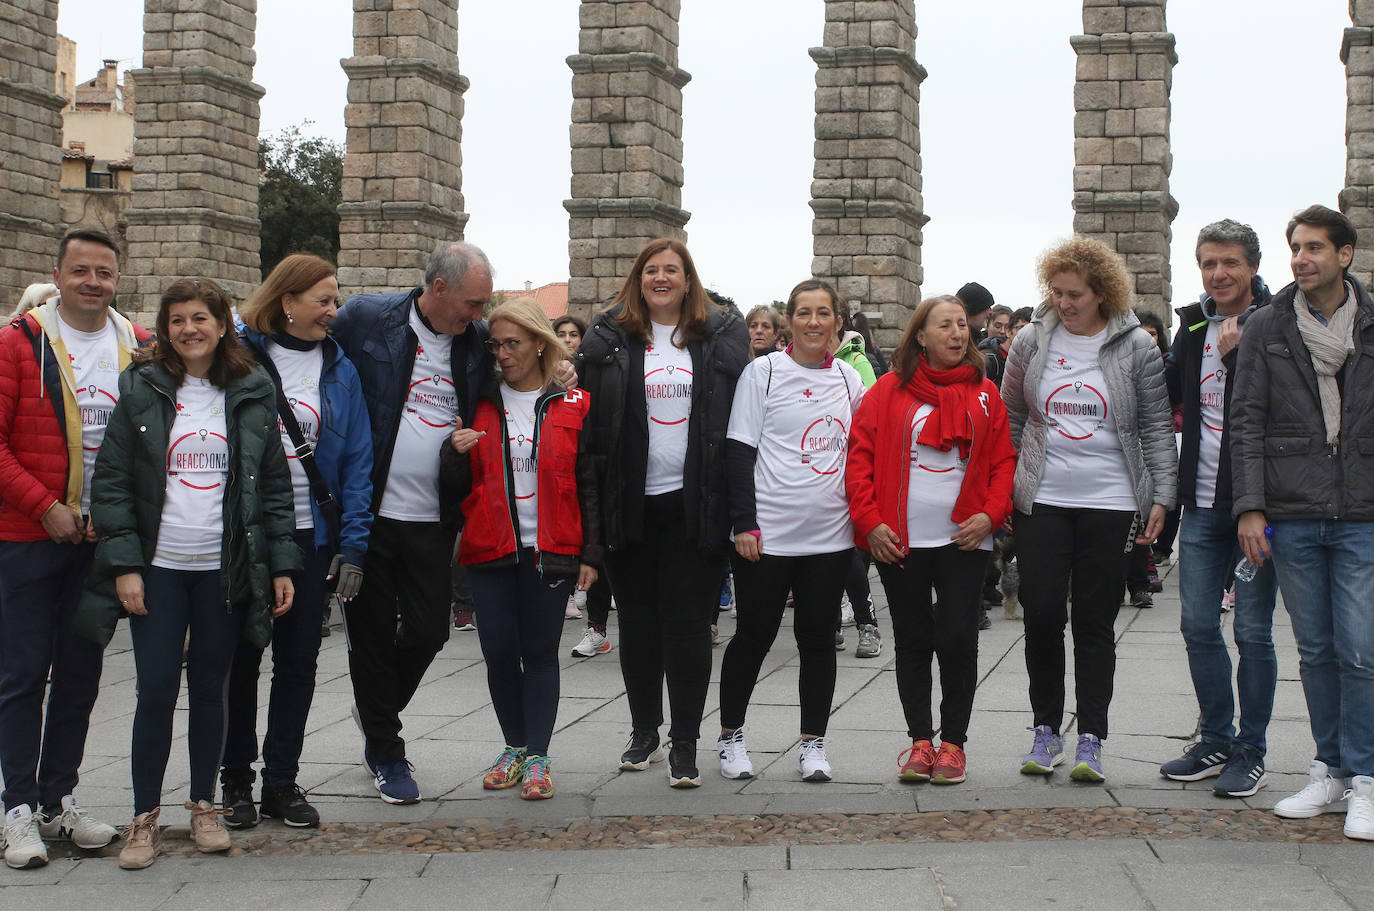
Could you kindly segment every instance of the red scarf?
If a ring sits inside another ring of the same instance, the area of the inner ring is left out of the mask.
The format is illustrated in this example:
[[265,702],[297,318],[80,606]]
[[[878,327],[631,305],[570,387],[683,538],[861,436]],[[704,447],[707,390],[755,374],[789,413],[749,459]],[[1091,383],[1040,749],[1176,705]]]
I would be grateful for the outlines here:
[[978,375],[974,367],[968,364],[945,370],[934,370],[922,354],[908,387],[920,401],[932,405],[933,409],[918,435],[917,442],[942,451],[948,451],[958,444],[960,457],[967,460],[972,444],[972,429],[966,410],[966,390],[962,389],[963,384],[976,382]]

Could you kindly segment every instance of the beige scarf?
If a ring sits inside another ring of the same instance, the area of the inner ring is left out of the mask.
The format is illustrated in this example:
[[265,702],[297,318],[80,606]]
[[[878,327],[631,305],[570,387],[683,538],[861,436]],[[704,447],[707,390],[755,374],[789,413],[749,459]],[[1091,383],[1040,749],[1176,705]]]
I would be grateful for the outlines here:
[[1312,314],[1307,300],[1301,289],[1297,290],[1294,302],[1298,330],[1311,355],[1312,365],[1317,377],[1320,400],[1328,444],[1335,445],[1339,437],[1341,425],[1341,398],[1336,376],[1352,353],[1354,320],[1358,310],[1356,298],[1347,286],[1347,298],[1325,325]]

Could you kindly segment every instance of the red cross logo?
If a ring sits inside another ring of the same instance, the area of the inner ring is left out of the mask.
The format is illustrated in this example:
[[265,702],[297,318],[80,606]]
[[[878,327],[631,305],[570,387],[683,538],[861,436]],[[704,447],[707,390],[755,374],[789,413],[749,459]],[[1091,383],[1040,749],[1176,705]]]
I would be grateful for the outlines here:
[[181,402],[176,405],[176,411],[179,413],[183,411],[185,407]]
[[424,352],[422,344],[417,344],[417,349],[416,356],[423,356]]
[[1204,348],[1205,353],[1209,353],[1212,349],[1212,345],[1209,343],[1205,345],[1205,350]]
[[1067,362],[1066,359],[1062,357],[1056,361],[1061,367],[1066,365]]
[[654,346],[651,342],[646,345],[646,352],[651,352],[654,350]]
[[809,388],[804,391],[803,395],[809,400],[809,399],[813,394]]

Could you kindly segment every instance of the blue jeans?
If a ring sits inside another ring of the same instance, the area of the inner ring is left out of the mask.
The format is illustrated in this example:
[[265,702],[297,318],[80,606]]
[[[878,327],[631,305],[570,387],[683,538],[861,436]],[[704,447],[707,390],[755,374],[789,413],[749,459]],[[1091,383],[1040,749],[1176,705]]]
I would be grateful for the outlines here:
[[1239,656],[1235,688],[1239,694],[1240,717],[1238,729],[1233,726],[1235,704],[1230,656],[1221,630],[1220,601],[1240,557],[1235,522],[1226,510],[1185,507],[1180,527],[1181,557],[1179,565],[1181,612],[1180,628],[1186,644],[1189,667],[1199,706],[1202,740],[1232,749],[1244,745],[1266,753],[1266,730],[1272,714],[1278,666],[1272,639],[1272,618],[1277,594],[1273,561],[1267,561],[1250,583],[1237,583],[1232,627]]
[[1301,677],[1318,758],[1337,776],[1374,775],[1374,609],[1374,522],[1330,520],[1272,522],[1275,531],[1271,545],[1281,588],[1299,652]]

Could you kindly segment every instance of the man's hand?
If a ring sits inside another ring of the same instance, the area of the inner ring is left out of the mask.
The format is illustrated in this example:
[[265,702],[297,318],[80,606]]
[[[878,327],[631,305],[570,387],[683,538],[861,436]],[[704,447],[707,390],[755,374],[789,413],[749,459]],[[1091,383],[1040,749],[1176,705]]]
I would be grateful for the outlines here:
[[1240,546],[1249,562],[1257,566],[1263,565],[1264,561],[1272,556],[1269,542],[1264,532],[1268,524],[1263,511],[1253,510],[1244,513],[1239,517],[1237,535]]
[[1217,342],[1220,355],[1225,356],[1238,345],[1241,337],[1241,331],[1238,321],[1238,316],[1233,316],[1221,322],[1218,331]]
[[55,501],[42,515],[40,521],[45,531],[55,543],[78,543],[86,538],[86,530],[78,513],[59,501]]
[[583,563],[579,567],[576,589],[584,592],[589,590],[595,583],[599,575],[597,570],[593,566]]

